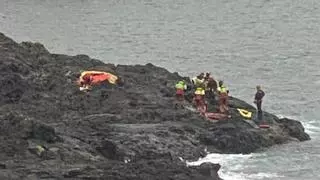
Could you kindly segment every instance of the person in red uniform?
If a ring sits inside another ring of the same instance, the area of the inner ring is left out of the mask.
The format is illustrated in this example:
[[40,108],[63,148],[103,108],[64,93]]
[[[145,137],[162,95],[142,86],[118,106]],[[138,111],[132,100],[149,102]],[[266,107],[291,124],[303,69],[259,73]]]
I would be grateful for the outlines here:
[[200,87],[198,87],[195,92],[194,95],[193,99],[193,103],[194,103],[198,111],[203,115],[207,112],[207,107],[208,109],[207,102],[205,100],[205,93],[204,86]]
[[262,90],[260,85],[256,86],[257,91],[255,95],[254,103],[256,104],[258,113],[258,120],[261,121],[262,121],[262,102],[263,98],[265,95],[264,91]]
[[179,81],[175,86],[176,90],[176,98],[177,102],[179,105],[183,105],[184,104],[185,96],[184,98],[185,91],[187,88],[186,82],[183,80]]

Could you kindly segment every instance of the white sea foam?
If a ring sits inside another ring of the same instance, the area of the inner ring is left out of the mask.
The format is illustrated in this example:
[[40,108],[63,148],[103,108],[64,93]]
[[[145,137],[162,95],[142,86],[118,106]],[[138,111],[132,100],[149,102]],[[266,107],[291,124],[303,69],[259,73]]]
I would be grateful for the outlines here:
[[300,118],[296,116],[284,115],[279,114],[281,115],[276,115],[277,117],[281,119],[281,118],[285,118],[294,119],[296,120]]
[[320,125],[317,125],[320,123],[306,122],[301,122],[305,129],[305,132],[311,135],[314,134],[319,134],[320,132]]
[[285,176],[281,176],[275,173],[260,173],[262,172],[254,174],[247,175],[248,180],[256,180],[268,178],[272,178],[283,177]]
[[252,157],[252,154],[247,155],[237,154],[208,154],[205,158],[201,158],[197,161],[193,162],[187,162],[187,165],[192,166],[197,166],[202,164],[203,163],[207,162],[218,163],[222,166],[220,170],[219,171],[219,176],[224,179],[227,180],[233,180],[237,179],[238,180],[246,180],[245,176],[244,176],[240,173],[239,172],[243,167],[246,161]]
[[222,165],[223,163],[227,162],[231,162],[235,161],[239,162],[240,161],[244,161],[252,157],[252,154],[245,155],[241,154],[224,154],[212,153],[203,158],[201,158],[197,161],[193,162],[188,162],[188,165],[192,166],[193,165],[199,165],[205,162],[209,162],[218,163]]
[[225,180],[257,180],[269,178],[272,179],[281,177],[284,177],[274,173],[264,173],[260,172],[258,173],[248,174],[240,172],[241,173],[232,172],[229,172],[225,173],[221,176],[219,176]]
[[244,173],[243,170],[246,169],[247,165],[250,160],[250,159],[259,157],[260,158],[265,155],[264,153],[256,154],[257,153],[253,153],[251,154],[246,155],[238,154],[209,154],[204,158],[199,159],[198,161],[192,162],[187,162],[188,167],[189,166],[196,166],[200,165],[205,162],[218,163],[221,165],[221,169],[219,171],[219,176],[225,180],[254,180],[266,178],[273,178],[280,177],[280,176],[274,173],[267,173],[263,172],[253,173]]

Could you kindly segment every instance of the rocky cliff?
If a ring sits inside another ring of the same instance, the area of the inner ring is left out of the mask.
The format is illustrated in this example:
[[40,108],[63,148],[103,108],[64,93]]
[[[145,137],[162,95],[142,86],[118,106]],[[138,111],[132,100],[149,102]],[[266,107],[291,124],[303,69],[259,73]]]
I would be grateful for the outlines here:
[[[182,108],[175,108],[174,101],[174,84],[181,79],[189,79],[150,64],[144,65],[119,65],[107,64],[84,55],[70,56],[50,53],[39,43],[24,42],[19,44],[0,33],[0,96],[0,149],[0,179],[70,179],[147,180],[151,179],[158,180],[170,179],[181,180],[212,180],[219,179],[217,172],[221,166],[217,164],[204,164],[199,167],[189,167],[180,159],[189,160],[195,160],[206,155],[205,148],[210,152],[225,153],[250,153],[277,144],[286,143],[290,141],[304,141],[310,139],[299,121],[287,119],[280,119],[273,115],[265,112],[265,118],[271,125],[271,129],[259,129],[252,126],[237,113],[236,108],[242,108],[255,112],[254,107],[238,99],[231,97],[230,105],[232,116],[230,120],[211,122],[201,117],[197,112]],[[88,69],[109,71],[121,76],[124,81],[124,86],[118,87],[109,85],[94,88],[90,93],[81,93],[75,83],[75,74],[82,70]],[[211,104],[211,110],[216,107]]]

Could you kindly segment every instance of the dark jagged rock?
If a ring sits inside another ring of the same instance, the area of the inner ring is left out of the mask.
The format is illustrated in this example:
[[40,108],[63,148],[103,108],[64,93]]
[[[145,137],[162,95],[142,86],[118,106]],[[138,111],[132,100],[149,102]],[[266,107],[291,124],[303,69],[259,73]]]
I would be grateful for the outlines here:
[[291,136],[301,141],[305,141],[310,139],[309,135],[305,133],[304,132],[304,128],[301,123],[301,122],[294,120],[286,118],[283,118],[278,120],[280,121],[278,122],[282,123],[283,130]]
[[[175,106],[174,95],[174,84],[179,80],[184,79],[190,83],[189,79],[150,64],[142,65],[119,65],[107,64],[84,55],[71,56],[56,54],[51,54],[39,43],[24,42],[19,44],[0,33],[0,67],[2,74],[0,81],[0,115],[0,148],[1,168],[0,179],[43,179],[119,179],[137,180],[158,179],[205,180],[219,179],[218,172],[220,165],[214,164],[204,164],[198,167],[189,167],[179,159],[194,160],[206,156],[205,147],[211,152],[230,153],[250,153],[266,147],[294,140],[302,141],[310,139],[300,122],[288,119],[281,119],[264,111],[265,120],[271,125],[271,129],[257,129],[240,116],[235,108],[241,108],[255,112],[254,107],[234,97],[230,97],[230,104],[232,119],[214,123],[206,120],[197,113],[193,111]],[[89,93],[80,92],[75,83],[75,75],[82,70],[101,70],[111,72],[123,78],[123,86],[103,85],[95,88]],[[217,105],[210,103],[210,110],[215,111]],[[191,90],[186,98],[191,101]]]
[[59,140],[60,139],[55,133],[55,132],[54,128],[51,127],[46,125],[37,123],[38,124],[33,124],[29,139],[30,138],[36,139],[47,142],[48,143],[53,143]]
[[1,163],[0,164],[0,169],[6,169],[6,165]]
[[206,163],[202,163],[199,167],[194,167],[194,169],[197,169],[202,175],[206,176],[210,176],[214,178],[214,179],[221,180],[218,174],[217,173],[221,167],[219,164]]

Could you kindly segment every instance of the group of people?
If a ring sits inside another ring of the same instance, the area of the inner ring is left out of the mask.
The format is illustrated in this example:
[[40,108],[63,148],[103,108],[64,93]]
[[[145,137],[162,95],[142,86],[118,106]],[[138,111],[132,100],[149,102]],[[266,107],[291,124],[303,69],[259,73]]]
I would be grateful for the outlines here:
[[229,110],[228,105],[228,97],[229,91],[228,89],[221,80],[217,82],[211,75],[210,73],[202,73],[197,76],[193,78],[192,79],[193,89],[195,89],[194,95],[194,99],[193,100],[197,107],[204,107],[206,108],[202,110],[205,111],[207,110],[207,103],[206,99],[214,103],[216,102],[216,97],[218,97],[219,101],[219,112],[223,114],[228,114]]
[[[194,92],[193,97],[193,102],[197,108],[200,113],[205,114],[208,109],[208,105],[207,101],[211,101],[211,104],[215,104],[218,99],[218,109],[219,113],[229,116],[229,105],[228,107],[229,92],[228,88],[225,86],[223,81],[217,81],[212,77],[210,73],[200,73],[199,75],[191,79],[192,84],[190,89]],[[108,72],[98,71],[83,71],[82,73],[77,75],[79,87],[80,91],[84,91],[87,92],[91,90],[92,86],[100,84],[106,81],[111,84],[118,85],[122,85],[122,80],[117,76]],[[256,87],[257,90],[254,101],[257,107],[258,120],[262,121],[262,110],[261,108],[262,104],[262,100],[265,95],[264,90],[263,92],[260,85]],[[175,86],[176,90],[176,97],[178,101],[183,104],[185,100],[185,92],[188,88],[187,84],[184,80],[180,80]]]
[[[194,91],[193,100],[194,104],[201,113],[206,112],[208,108],[208,105],[207,101],[210,101],[212,105],[218,102],[218,109],[219,113],[228,115],[229,113],[228,98],[229,100],[229,91],[222,80],[217,81],[212,77],[210,73],[201,73],[195,77],[191,79],[192,85],[191,89]],[[262,100],[265,94],[262,90],[261,86],[257,86],[257,91],[255,97],[254,102],[257,106],[258,120],[262,121],[262,110],[261,108],[262,104]],[[176,91],[176,97],[179,102],[185,102],[184,94],[187,89],[187,85],[185,81],[180,81],[175,85]]]

